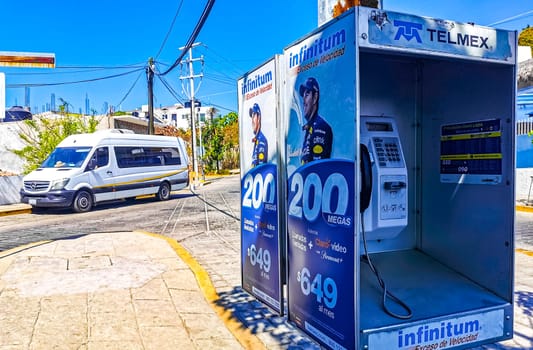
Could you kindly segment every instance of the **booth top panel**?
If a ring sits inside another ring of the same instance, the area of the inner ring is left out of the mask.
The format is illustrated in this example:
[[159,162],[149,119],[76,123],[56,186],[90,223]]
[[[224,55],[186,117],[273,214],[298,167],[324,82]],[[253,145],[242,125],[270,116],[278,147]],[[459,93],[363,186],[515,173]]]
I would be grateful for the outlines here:
[[360,7],[357,16],[359,46],[363,47],[401,51],[408,53],[412,53],[428,55],[446,56],[511,64],[516,64],[516,32],[480,26],[470,23],[464,23],[418,16],[382,10]]

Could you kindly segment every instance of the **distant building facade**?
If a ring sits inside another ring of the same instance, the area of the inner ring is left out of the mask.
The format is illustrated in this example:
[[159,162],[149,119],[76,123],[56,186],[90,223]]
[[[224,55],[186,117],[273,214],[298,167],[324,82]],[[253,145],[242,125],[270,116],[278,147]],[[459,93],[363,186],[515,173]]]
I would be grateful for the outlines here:
[[25,92],[24,107],[29,108],[30,108],[31,104],[30,97],[30,87],[25,86]]
[[85,114],[88,115],[89,115],[91,111],[90,110],[90,103],[87,92],[86,94],[85,103]]
[[[163,106],[159,108],[154,108],[154,117],[164,125],[170,125],[180,129],[186,130],[191,128],[191,110],[190,105],[186,106],[181,104],[176,104],[171,106]],[[196,122],[203,124],[208,120],[212,120],[217,110],[211,106],[200,106],[195,107]],[[146,105],[140,110],[133,111],[133,114],[141,118],[148,118],[148,110]]]

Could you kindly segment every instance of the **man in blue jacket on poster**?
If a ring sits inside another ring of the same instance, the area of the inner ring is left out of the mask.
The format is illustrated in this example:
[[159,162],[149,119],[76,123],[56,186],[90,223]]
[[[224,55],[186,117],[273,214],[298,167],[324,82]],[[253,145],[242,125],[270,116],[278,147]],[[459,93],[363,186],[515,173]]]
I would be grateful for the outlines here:
[[255,136],[252,140],[253,144],[252,167],[262,164],[267,163],[268,159],[268,143],[266,138],[261,131],[261,111],[259,106],[256,102],[250,110],[249,109],[249,114],[252,119],[252,128]]
[[333,134],[330,125],[318,114],[319,104],[319,85],[315,78],[309,77],[305,83],[300,85],[299,89],[299,93],[303,100],[303,105],[304,115],[307,121],[302,128],[305,132],[304,140],[301,152],[301,163],[302,165],[314,160],[330,158],[333,140]]

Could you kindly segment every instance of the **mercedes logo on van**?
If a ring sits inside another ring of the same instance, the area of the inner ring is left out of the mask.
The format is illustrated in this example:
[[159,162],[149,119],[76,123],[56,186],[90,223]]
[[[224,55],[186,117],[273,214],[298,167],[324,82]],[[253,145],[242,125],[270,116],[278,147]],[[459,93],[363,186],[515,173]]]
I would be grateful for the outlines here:
[[36,190],[37,185],[36,184],[35,182],[32,182],[31,185],[30,184],[32,190]]

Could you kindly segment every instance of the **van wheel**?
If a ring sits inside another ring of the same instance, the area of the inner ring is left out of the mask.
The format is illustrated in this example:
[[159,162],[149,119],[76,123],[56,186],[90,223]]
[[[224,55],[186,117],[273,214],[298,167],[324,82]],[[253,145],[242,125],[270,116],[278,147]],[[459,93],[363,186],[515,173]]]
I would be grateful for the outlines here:
[[76,195],[73,202],[72,207],[75,212],[80,213],[91,211],[93,204],[92,194],[85,190],[80,190]]
[[168,182],[162,182],[160,186],[157,194],[157,198],[158,200],[163,201],[170,199],[170,184],[169,186]]

